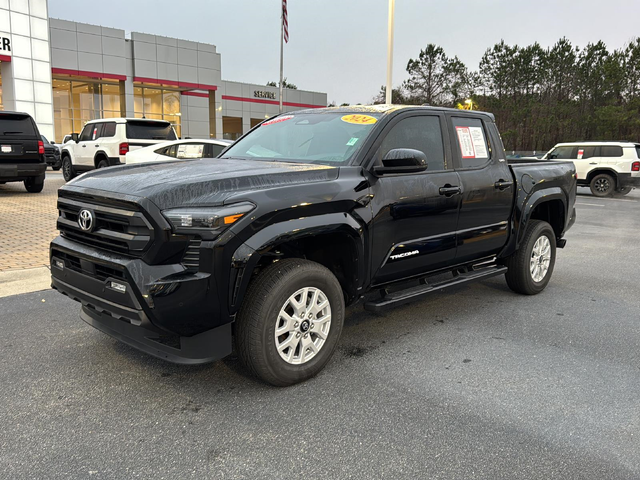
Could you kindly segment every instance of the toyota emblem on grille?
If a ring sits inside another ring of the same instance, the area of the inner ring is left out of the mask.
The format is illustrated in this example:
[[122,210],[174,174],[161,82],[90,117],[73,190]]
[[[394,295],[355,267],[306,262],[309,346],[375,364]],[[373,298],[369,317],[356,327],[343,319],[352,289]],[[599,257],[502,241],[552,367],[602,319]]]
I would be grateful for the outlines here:
[[93,215],[91,211],[86,209],[81,209],[78,215],[78,224],[83,231],[91,231],[94,222]]

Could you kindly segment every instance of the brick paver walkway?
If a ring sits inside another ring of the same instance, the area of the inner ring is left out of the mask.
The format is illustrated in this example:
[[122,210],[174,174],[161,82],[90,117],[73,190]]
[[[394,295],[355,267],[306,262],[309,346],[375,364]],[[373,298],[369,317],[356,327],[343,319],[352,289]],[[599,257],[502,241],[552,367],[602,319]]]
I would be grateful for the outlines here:
[[52,172],[48,170],[44,189],[41,193],[33,194],[26,191],[22,183],[7,183],[0,186],[0,271],[4,271],[45,266],[49,265],[48,254],[49,244],[53,238],[57,236],[56,223],[58,212],[56,207],[57,189],[65,183],[62,175],[58,172]]

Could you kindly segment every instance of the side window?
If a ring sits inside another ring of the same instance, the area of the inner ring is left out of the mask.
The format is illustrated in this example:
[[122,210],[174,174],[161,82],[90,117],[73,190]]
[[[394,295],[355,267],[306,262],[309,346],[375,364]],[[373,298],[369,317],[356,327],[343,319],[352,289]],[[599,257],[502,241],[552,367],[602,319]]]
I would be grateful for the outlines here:
[[175,158],[176,156],[177,145],[172,145],[165,154],[166,155]]
[[108,122],[103,124],[103,127],[101,137],[111,137],[115,136],[116,128],[116,123],[114,122]]
[[83,129],[79,137],[78,141],[89,141],[91,138],[93,132],[94,124],[87,124]]
[[577,152],[577,159],[588,159],[592,157],[596,157],[600,156],[600,147],[596,146],[586,146],[582,147],[578,147]]
[[214,158],[218,156],[224,150],[225,146],[221,145],[211,144],[210,145],[211,158]]
[[601,156],[604,157],[622,157],[623,155],[623,151],[621,146],[601,146]]
[[421,151],[426,155],[428,167],[428,172],[433,171],[437,171],[446,169],[444,154],[444,150],[440,120],[439,116],[425,116],[406,117],[394,125],[386,135],[379,149],[378,156],[378,163],[391,149],[404,148],[408,148]]
[[91,132],[91,140],[95,140],[101,137],[102,130],[103,124],[101,123],[95,123]]
[[572,146],[561,146],[554,149],[549,155],[549,160],[558,159],[577,159],[577,148]]
[[481,120],[474,118],[452,117],[455,136],[455,141],[462,168],[468,168],[479,167],[487,163],[491,157],[491,149],[485,129]]

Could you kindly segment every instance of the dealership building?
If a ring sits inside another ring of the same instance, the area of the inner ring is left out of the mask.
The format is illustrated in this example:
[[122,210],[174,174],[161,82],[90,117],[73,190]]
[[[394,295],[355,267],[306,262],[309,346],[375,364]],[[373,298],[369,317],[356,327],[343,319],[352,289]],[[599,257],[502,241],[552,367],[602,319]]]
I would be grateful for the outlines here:
[[[135,32],[126,35],[125,30],[49,18],[47,0],[0,0],[0,109],[27,112],[34,117],[42,134],[59,142],[67,133],[80,132],[85,121],[98,118],[125,117],[164,119],[172,123],[180,137],[235,139],[259,122],[279,112],[279,93],[277,88],[222,80],[220,55],[215,45]],[[327,106],[327,93],[284,89],[283,110],[288,111]]]

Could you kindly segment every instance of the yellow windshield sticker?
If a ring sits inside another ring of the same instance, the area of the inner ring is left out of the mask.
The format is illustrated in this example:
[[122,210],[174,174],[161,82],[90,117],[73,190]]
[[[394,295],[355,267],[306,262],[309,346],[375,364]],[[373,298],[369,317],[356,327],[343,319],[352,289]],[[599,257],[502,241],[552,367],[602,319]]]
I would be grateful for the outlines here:
[[346,115],[340,118],[342,121],[353,124],[371,125],[377,122],[376,118],[368,115],[356,114],[349,114],[351,115]]

